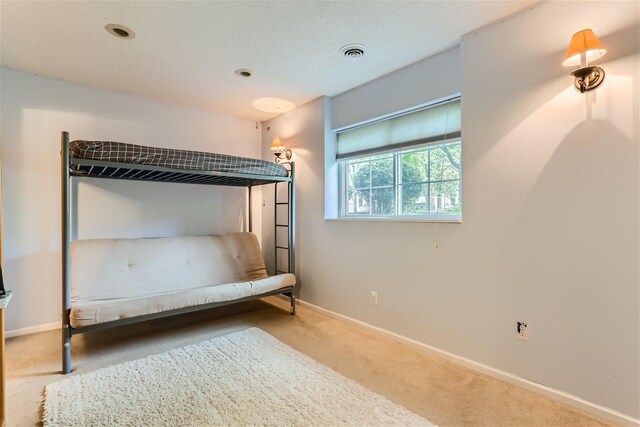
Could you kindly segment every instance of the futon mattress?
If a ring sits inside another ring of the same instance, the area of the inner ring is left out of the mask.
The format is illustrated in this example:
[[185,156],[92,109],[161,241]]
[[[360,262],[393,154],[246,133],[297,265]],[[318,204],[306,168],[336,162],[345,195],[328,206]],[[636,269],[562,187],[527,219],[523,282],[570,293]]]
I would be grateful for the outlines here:
[[[281,165],[262,160],[215,153],[153,147],[130,144],[118,142],[77,140],[70,143],[70,156],[73,158],[132,164],[138,164],[184,170],[208,171],[269,176],[288,176],[288,170]],[[72,165],[72,169],[79,170]]]

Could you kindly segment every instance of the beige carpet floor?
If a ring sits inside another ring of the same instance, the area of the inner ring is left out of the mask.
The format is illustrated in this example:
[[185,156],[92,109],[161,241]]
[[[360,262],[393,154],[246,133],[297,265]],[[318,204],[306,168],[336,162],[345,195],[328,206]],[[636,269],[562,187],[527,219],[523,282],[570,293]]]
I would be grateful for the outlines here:
[[[258,327],[288,345],[360,384],[438,425],[513,426],[598,426],[610,424],[547,398],[461,367],[407,346],[301,307],[296,317],[276,306],[287,307],[283,301],[271,298],[272,305],[260,300],[126,327],[94,332],[74,337],[74,368],[77,375],[115,364],[138,359],[251,327]],[[48,384],[65,378],[60,374],[60,331],[51,331],[8,339],[6,350],[8,427],[37,425],[41,418],[43,387]]]

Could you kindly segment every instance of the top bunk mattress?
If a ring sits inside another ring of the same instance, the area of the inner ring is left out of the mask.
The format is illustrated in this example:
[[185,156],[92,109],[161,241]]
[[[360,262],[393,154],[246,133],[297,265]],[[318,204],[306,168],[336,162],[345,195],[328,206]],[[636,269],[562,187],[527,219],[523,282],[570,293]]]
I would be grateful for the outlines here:
[[[268,161],[222,154],[144,146],[118,142],[77,140],[69,143],[70,157],[74,159],[81,159],[137,165],[155,166],[186,171],[207,171],[237,174],[246,174],[263,176],[288,177],[288,171],[285,167]],[[72,164],[71,169],[80,175],[84,174],[82,168]]]

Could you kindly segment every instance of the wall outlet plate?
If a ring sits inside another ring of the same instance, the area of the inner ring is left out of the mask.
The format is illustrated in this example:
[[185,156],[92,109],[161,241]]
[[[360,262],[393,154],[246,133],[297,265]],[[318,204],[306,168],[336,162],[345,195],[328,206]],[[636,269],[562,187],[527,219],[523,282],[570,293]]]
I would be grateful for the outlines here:
[[527,341],[529,340],[529,331],[528,324],[525,322],[517,321],[517,325],[516,323],[517,328],[516,330],[518,338]]
[[378,306],[378,296],[376,291],[370,291],[370,304]]

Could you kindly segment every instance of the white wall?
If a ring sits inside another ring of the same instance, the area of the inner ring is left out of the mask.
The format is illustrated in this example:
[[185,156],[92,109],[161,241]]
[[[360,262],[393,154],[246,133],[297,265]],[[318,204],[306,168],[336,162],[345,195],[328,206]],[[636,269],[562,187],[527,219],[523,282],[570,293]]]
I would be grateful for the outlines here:
[[[636,418],[640,417],[639,232],[639,90],[638,3],[590,2],[586,4],[549,2],[462,38],[459,69],[442,69],[444,53],[332,99],[329,113],[323,97],[292,112],[264,123],[263,142],[265,149],[276,134],[285,137],[298,158],[298,221],[301,297],[308,302],[565,392]],[[441,97],[442,84],[452,93],[461,87],[463,115],[463,224],[324,221],[324,190],[324,140],[332,142],[325,129],[326,114],[332,117],[334,129],[363,119],[357,111],[385,113]],[[605,58],[606,82],[594,93],[582,95],[574,91],[568,70],[559,65],[573,32],[590,27],[594,29],[609,50]],[[515,338],[515,321],[528,321],[532,338],[527,342]],[[368,305],[368,290],[377,290],[380,306]],[[420,100],[406,95],[419,90]],[[432,77],[443,83],[429,84]]]
[[[462,104],[464,147],[464,224],[451,241],[475,260],[460,279],[470,283],[482,275],[467,311],[472,317],[481,316],[483,307],[492,307],[484,325],[490,344],[477,357],[504,370],[571,393],[638,418],[640,414],[639,233],[639,70],[639,3],[588,3],[588,5],[552,2],[462,40]],[[592,27],[609,51],[602,61],[607,77],[602,87],[584,96],[575,90],[565,68],[558,66],[573,32]],[[513,324],[516,319],[528,320],[533,338],[527,343],[513,339]],[[532,34],[521,29],[544,26],[546,30]],[[461,344],[458,351],[469,352],[473,349]],[[474,299],[484,303],[474,307]]]
[[371,119],[400,111],[404,109],[450,96],[460,91],[460,47],[456,46],[429,58],[429,61],[421,61],[332,98],[331,107],[331,125],[333,129],[338,129]]
[[[296,272],[299,279],[298,292],[305,287],[305,278],[312,277],[316,283],[315,265],[318,261],[324,265],[325,259],[316,246],[318,236],[315,235],[316,226],[323,223],[323,210],[324,164],[322,155],[324,143],[326,113],[325,109],[329,101],[328,97],[321,97],[271,121],[263,123],[263,159],[273,159],[273,155],[269,148],[272,140],[276,136],[283,138],[285,146],[294,152],[292,160],[296,165],[296,214],[297,222]],[[273,274],[274,256],[273,240],[274,232],[273,189],[263,192],[263,250],[269,273]],[[286,186],[281,185],[282,192],[278,197],[278,201],[286,201]],[[283,228],[278,237],[279,244],[286,242]],[[284,262],[285,252],[278,255],[278,263]],[[278,264],[285,268],[287,264]]]
[[[200,150],[252,157],[261,157],[260,131],[254,122],[182,107],[159,103],[0,68],[2,155],[3,248],[5,283],[15,294],[7,314],[7,331],[26,328],[60,320],[61,311],[60,226],[60,131],[69,130],[72,139],[112,140],[146,145]],[[192,185],[81,179],[73,188],[72,197],[79,196],[76,200],[79,215],[73,222],[73,238],[142,237],[219,233],[240,230],[243,225],[245,189]],[[260,236],[261,218],[256,216],[256,234]],[[258,194],[254,212],[260,213]]]

